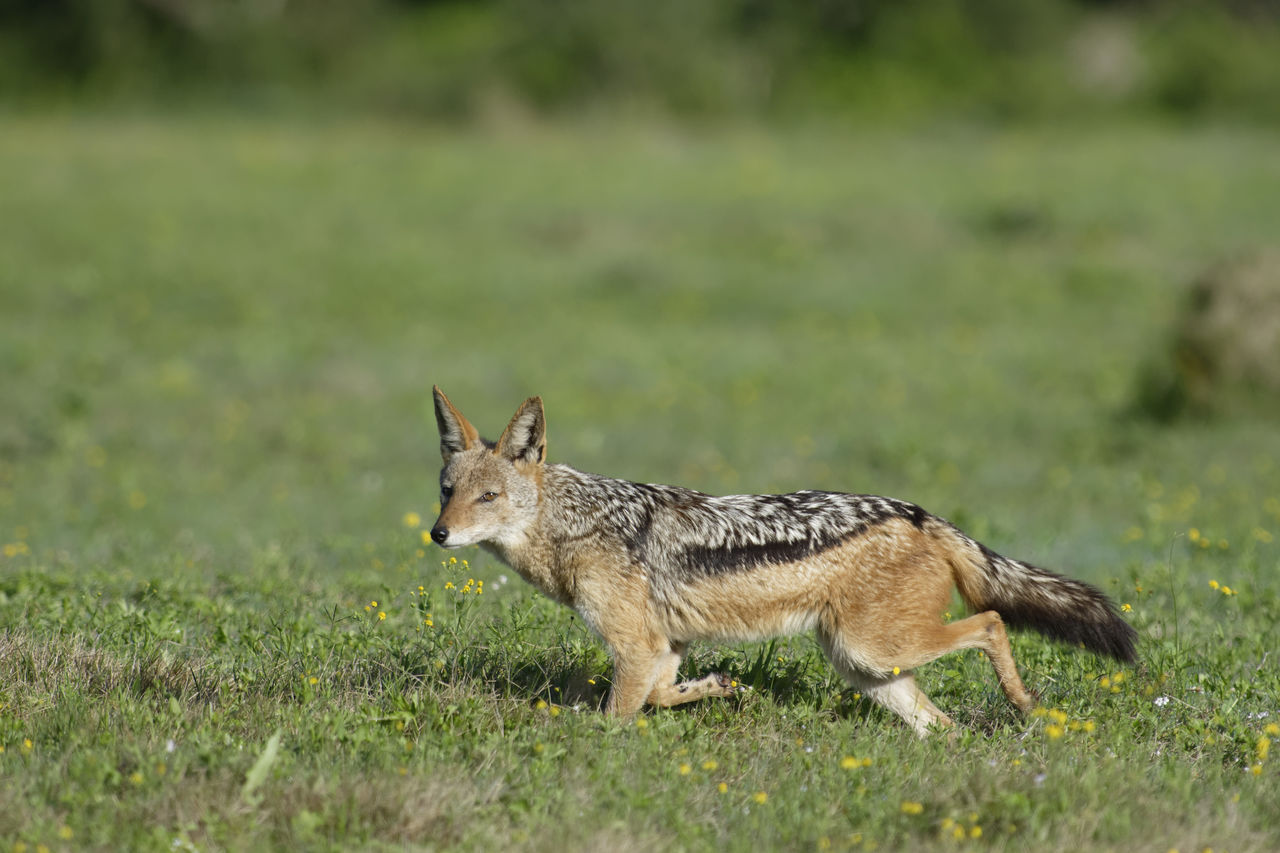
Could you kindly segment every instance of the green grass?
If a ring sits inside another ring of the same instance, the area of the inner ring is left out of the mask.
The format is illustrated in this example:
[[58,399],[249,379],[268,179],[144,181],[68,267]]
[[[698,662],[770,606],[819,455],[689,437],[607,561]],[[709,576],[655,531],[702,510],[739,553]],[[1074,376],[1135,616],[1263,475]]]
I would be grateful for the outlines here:
[[[1245,407],[1226,418],[1160,427],[1126,416],[1142,363],[1157,353],[1188,280],[1214,259],[1273,239],[1280,212],[1276,135],[1256,130],[1129,128],[902,131],[577,126],[451,131],[402,126],[269,125],[190,119],[9,119],[0,142],[0,710],[0,849],[247,849],[251,848],[818,849],[908,848],[1269,850],[1280,846],[1280,765],[1258,755],[1267,724],[1279,722],[1280,446],[1273,406]],[[841,684],[808,638],[744,647],[696,647],[686,671],[725,670],[756,689],[747,695],[616,723],[595,712],[608,691],[608,654],[580,623],[477,550],[453,567],[404,518],[433,519],[439,461],[428,388],[435,382],[491,437],[528,393],[545,397],[552,460],[631,479],[674,482],[714,492],[827,488],[897,495],[952,519],[994,548],[1098,583],[1127,605],[1142,637],[1139,664],[1124,668],[1023,635],[1014,648],[1026,681],[1059,716],[1019,717],[977,654],[954,655],[922,670],[923,689],[964,727],[957,742],[923,741]]]

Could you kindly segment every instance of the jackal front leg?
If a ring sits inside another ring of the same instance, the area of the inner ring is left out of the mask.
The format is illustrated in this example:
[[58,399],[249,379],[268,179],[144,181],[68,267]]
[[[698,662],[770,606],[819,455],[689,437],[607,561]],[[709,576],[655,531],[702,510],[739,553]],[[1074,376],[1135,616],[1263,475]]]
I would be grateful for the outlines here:
[[708,697],[728,697],[746,689],[729,677],[719,673],[714,673],[695,679],[675,683],[678,667],[687,649],[687,644],[673,643],[668,652],[659,660],[659,669],[655,684],[647,698],[647,703],[657,707],[669,707],[695,701]]
[[661,638],[650,638],[650,642],[614,646],[614,685],[605,709],[608,713],[620,716],[631,716],[638,712],[645,703],[659,707],[669,707],[711,696],[730,696],[743,689],[731,679],[719,673],[675,684],[676,673],[686,648],[685,644],[672,644]]

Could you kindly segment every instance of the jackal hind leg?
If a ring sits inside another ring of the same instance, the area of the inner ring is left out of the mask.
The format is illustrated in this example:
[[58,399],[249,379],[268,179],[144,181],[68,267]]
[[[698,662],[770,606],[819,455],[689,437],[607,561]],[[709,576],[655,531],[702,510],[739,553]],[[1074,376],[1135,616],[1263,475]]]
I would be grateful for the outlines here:
[[948,637],[947,646],[939,655],[956,649],[977,648],[986,653],[994,668],[1001,687],[1008,699],[1025,714],[1031,712],[1037,705],[1036,697],[1023,684],[1012,655],[1011,646],[1001,617],[994,611],[987,611],[945,626],[944,630]]
[[1007,698],[1023,712],[1030,712],[1037,704],[1035,697],[1023,684],[1012,655],[1011,647],[1002,619],[996,611],[986,611],[949,624],[939,624],[917,636],[910,649],[903,653],[902,669],[914,669],[953,651],[968,649],[978,649],[986,653],[994,668],[1000,685]]
[[686,643],[673,643],[667,653],[662,656],[655,685],[647,697],[647,703],[656,707],[670,707],[710,697],[727,697],[739,692],[742,688],[726,675],[714,673],[698,678],[676,683],[676,674],[687,648]]
[[924,737],[939,729],[951,729],[954,725],[953,721],[932,703],[930,699],[918,688],[912,673],[907,672],[885,679],[868,679],[863,691],[869,698],[898,715],[908,722],[919,736]]
[[878,673],[871,668],[879,665],[869,660],[858,646],[838,633],[820,629],[817,640],[834,667],[850,683],[879,705],[896,714],[909,724],[920,737],[926,737],[935,729],[953,728],[954,722],[944,713],[919,689],[911,672],[899,670],[898,674]]
[[986,611],[949,624],[939,624],[919,633],[909,649],[902,651],[900,666],[903,670],[914,669],[953,651],[968,649],[978,649],[986,653],[994,668],[1001,688],[1010,702],[1027,714],[1038,704],[1036,698],[1023,684],[1012,655],[1011,646],[1001,617],[994,611]]

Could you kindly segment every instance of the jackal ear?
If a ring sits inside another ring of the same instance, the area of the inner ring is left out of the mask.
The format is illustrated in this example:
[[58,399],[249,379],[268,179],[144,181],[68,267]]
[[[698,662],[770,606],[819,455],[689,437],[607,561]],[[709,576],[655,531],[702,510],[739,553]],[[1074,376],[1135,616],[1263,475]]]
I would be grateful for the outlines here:
[[474,427],[450,402],[438,386],[433,386],[436,418],[441,442],[441,451],[443,460],[447,464],[452,455],[478,446],[481,442],[478,432]]
[[524,402],[516,413],[498,441],[496,448],[497,454],[513,462],[519,461],[540,464],[545,460],[546,447],[544,410],[541,397],[531,397]]

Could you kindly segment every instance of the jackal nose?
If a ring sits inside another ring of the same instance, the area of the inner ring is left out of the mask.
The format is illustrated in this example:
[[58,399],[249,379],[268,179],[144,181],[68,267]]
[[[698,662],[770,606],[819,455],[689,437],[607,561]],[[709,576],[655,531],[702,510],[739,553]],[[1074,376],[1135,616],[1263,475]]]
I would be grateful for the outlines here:
[[448,528],[437,525],[431,529],[431,538],[438,544],[443,545],[448,538],[449,534]]

